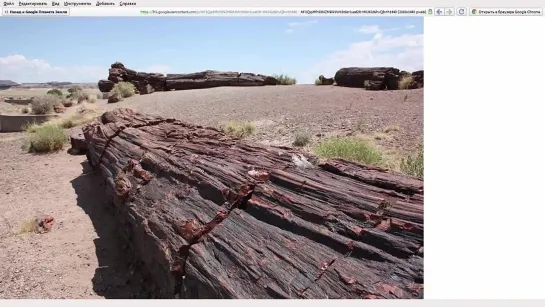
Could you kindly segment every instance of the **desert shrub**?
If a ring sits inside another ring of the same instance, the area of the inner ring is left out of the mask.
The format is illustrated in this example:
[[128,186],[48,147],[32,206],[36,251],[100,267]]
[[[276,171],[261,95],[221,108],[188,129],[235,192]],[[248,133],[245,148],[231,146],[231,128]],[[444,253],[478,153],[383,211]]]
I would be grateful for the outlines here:
[[93,104],[94,102],[95,104],[97,100],[97,96],[95,95],[90,95],[88,99],[87,98],[87,102]]
[[283,85],[292,85],[296,84],[296,79],[294,78],[289,77],[288,75],[281,74],[279,75],[274,75],[272,76],[278,80],[278,84]]
[[41,125],[34,122],[32,123],[28,123],[23,126],[23,130],[28,133],[33,133],[37,131],[37,130]]
[[120,93],[122,98],[126,98],[135,95],[135,91],[136,91],[135,87],[132,83],[128,82],[120,82],[116,84],[115,84],[113,89],[112,90],[112,91],[116,91],[116,89]]
[[409,89],[409,85],[413,82],[413,79],[411,75],[405,75],[403,76],[402,76],[399,82],[399,89]]
[[400,167],[401,172],[405,173],[405,174],[421,178],[422,180],[424,177],[424,159],[423,146],[424,145],[420,144],[416,153],[412,155],[410,155],[405,158],[401,160]]
[[55,95],[61,97],[63,97],[64,96],[62,91],[58,89],[51,89],[53,90],[49,90],[46,94],[51,95]]
[[315,85],[322,85],[322,83],[320,79],[321,78],[316,78],[315,81]]
[[222,130],[228,135],[235,138],[243,138],[247,137],[251,135],[255,132],[255,126],[250,122],[232,121],[228,121],[222,125]]
[[71,94],[75,93],[76,92],[80,92],[84,90],[82,88],[78,86],[73,86],[75,87],[70,87],[72,88],[68,89],[68,93]]
[[83,101],[87,101],[89,99],[90,95],[90,94],[84,91],[80,91],[82,92],[77,92],[77,98],[76,98],[78,103],[82,103]]
[[55,152],[61,150],[68,141],[67,135],[64,130],[63,127],[57,124],[49,123],[35,127],[35,132],[28,135],[22,146],[30,152],[38,153]]
[[312,135],[310,132],[306,131],[300,131],[296,133],[294,142],[293,143],[294,146],[299,146],[299,147],[307,145],[310,142]]
[[53,112],[55,104],[56,105],[62,103],[61,98],[55,95],[44,95],[46,96],[42,96],[34,97],[31,102],[31,109],[33,114],[48,114]]
[[332,138],[320,142],[314,149],[315,153],[320,157],[325,158],[339,158],[364,164],[373,165],[380,165],[383,161],[383,153],[369,141],[353,138]]
[[63,128],[68,129],[76,126],[80,126],[91,122],[96,119],[100,115],[96,107],[91,107],[83,105],[77,109],[76,113],[67,118],[63,119],[60,124]]
[[75,101],[74,100],[70,100],[66,99],[63,101],[63,105],[66,107],[70,107],[74,105],[75,103]]

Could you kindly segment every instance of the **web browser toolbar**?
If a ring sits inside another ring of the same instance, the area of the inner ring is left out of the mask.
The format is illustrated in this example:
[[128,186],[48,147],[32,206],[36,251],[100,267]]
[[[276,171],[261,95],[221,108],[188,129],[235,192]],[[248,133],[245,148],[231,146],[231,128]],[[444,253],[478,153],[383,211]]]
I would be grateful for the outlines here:
[[425,17],[480,16],[543,16],[543,7],[529,8],[485,8],[463,7],[384,7],[322,8],[305,7],[299,8],[275,8],[265,7],[261,8],[205,7],[200,8],[190,7],[140,7],[137,2],[131,2],[121,1],[117,2],[105,1],[47,1],[43,2],[35,1],[3,1],[2,6],[2,16],[11,17],[68,16],[138,16],[142,17],[151,16],[183,16],[187,17],[196,16],[421,16]]

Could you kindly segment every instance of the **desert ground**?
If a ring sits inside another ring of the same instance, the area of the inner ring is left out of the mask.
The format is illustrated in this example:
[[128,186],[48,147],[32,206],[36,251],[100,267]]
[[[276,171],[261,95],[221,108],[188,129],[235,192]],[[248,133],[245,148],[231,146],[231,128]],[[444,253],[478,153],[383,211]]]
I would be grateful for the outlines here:
[[[65,151],[44,155],[29,154],[22,151],[21,146],[25,133],[0,133],[0,263],[0,298],[126,298],[141,297],[138,275],[125,264],[122,244],[118,241],[109,203],[101,193],[101,180],[89,170],[85,156],[71,156]],[[144,113],[159,115],[201,125],[218,127],[224,122],[232,120],[252,121],[257,132],[249,138],[265,144],[291,146],[296,132],[307,131],[313,133],[308,149],[321,140],[333,136],[351,136],[369,139],[392,155],[401,155],[412,152],[423,139],[423,89],[390,91],[370,91],[332,86],[296,85],[292,86],[248,87],[226,87],[198,90],[163,92],[135,96],[114,104],[108,104],[105,99],[93,104],[102,111],[123,107]],[[44,234],[20,233],[26,222],[41,214],[52,215],[56,221],[53,231]],[[17,108],[0,101],[0,112],[16,112]],[[1,96],[29,95],[28,92],[15,94],[2,91]],[[64,117],[74,111],[69,110]]]

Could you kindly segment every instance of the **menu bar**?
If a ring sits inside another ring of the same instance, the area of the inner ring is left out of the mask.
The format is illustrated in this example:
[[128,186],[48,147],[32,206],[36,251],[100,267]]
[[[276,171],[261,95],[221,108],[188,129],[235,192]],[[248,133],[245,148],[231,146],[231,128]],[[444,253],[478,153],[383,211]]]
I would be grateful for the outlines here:
[[133,1],[3,1],[2,4],[3,7],[61,7],[132,7],[139,6],[137,1]]

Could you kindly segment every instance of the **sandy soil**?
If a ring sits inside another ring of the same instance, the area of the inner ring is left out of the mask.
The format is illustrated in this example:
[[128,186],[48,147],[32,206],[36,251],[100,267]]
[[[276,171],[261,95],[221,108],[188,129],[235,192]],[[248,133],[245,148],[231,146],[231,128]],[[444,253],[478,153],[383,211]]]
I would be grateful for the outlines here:
[[[101,193],[101,180],[88,169],[84,156],[72,156],[64,152],[46,155],[24,154],[20,148],[24,133],[0,133],[0,264],[0,298],[130,298],[143,296],[139,287],[139,277],[131,272],[116,234],[110,205]],[[96,105],[103,109],[130,107],[137,111],[177,118],[193,123],[216,126],[227,120],[251,120],[258,127],[254,140],[278,144],[290,144],[296,131],[307,130],[313,131],[315,141],[330,135],[372,134],[391,125],[399,125],[401,130],[392,134],[392,139],[376,142],[387,148],[409,151],[420,141],[423,131],[423,90],[383,92],[367,92],[362,90],[325,86],[292,86],[256,88],[220,88],[204,90],[158,93],[130,98],[116,104],[108,104],[102,99]],[[45,234],[27,233],[18,234],[23,224],[40,214],[52,215],[56,220],[53,231]],[[357,131],[360,122],[364,123],[362,131]]]

